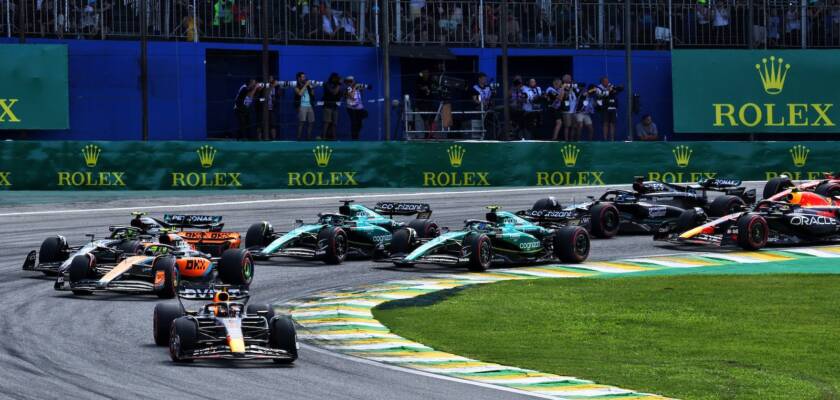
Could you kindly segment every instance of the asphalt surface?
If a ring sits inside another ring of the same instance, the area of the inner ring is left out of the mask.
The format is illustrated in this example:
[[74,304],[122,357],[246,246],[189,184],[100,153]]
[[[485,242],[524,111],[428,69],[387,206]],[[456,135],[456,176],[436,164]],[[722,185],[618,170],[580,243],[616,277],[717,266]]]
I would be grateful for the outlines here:
[[[85,233],[106,237],[108,225],[127,225],[130,209],[141,210],[163,204],[178,212],[224,215],[225,229],[244,232],[251,223],[267,219],[279,230],[289,227],[296,218],[312,219],[320,211],[337,211],[338,199],[352,194],[311,191],[288,193],[219,194],[211,198],[196,195],[105,198],[75,194],[66,202],[59,197],[32,205],[19,195],[10,203],[0,198],[0,230],[0,318],[3,338],[0,342],[0,398],[51,399],[127,398],[136,399],[274,398],[299,399],[503,399],[531,398],[508,392],[412,374],[338,356],[304,346],[296,363],[291,367],[278,367],[271,363],[198,362],[190,365],[173,365],[165,349],[154,346],[152,331],[152,312],[156,297],[104,293],[82,298],[53,290],[52,279],[20,269],[26,254],[51,234],[63,234],[73,244],[85,241]],[[325,290],[454,270],[441,267],[394,268],[389,265],[354,260],[338,266],[288,260],[275,260],[257,265],[251,291],[255,302],[280,302]],[[422,190],[370,191],[356,200],[368,205],[383,200],[424,201],[432,204],[434,218],[441,226],[460,227],[465,218],[482,218],[485,205],[496,204],[510,210],[527,209],[536,199],[551,194],[566,203],[602,193],[604,188],[558,190],[506,189],[499,191],[428,191],[427,195],[401,196],[398,192],[417,194]],[[674,252],[655,246],[649,236],[633,236],[593,241],[590,261]],[[151,215],[162,215],[167,209],[151,208]],[[182,205],[214,203],[198,207]]]

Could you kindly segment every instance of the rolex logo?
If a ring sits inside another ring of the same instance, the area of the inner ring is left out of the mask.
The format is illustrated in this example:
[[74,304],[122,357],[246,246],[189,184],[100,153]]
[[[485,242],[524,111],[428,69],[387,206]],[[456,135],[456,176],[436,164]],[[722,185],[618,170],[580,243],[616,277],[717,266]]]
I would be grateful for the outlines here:
[[217,150],[209,145],[203,145],[196,150],[202,167],[204,168],[208,168],[212,167]]
[[82,150],[83,157],[86,165],[91,168],[96,166],[98,161],[99,156],[101,152],[101,148],[99,146],[91,144],[87,144]]
[[453,145],[448,148],[447,151],[449,158],[450,163],[452,167],[457,168],[461,166],[466,150],[462,146],[458,145]]
[[561,152],[565,166],[568,167],[575,167],[577,160],[580,150],[577,146],[571,144],[567,144],[561,148]]
[[690,158],[693,152],[690,147],[684,145],[680,145],[675,147],[672,151],[674,155],[676,163],[677,163],[678,167],[687,167],[690,161]]
[[318,167],[326,167],[329,163],[333,150],[329,147],[325,145],[317,145],[313,150],[314,155],[316,163]]
[[808,155],[810,151],[806,146],[800,145],[794,145],[789,151],[791,155],[793,162],[796,167],[802,167],[806,165]]
[[768,94],[773,95],[780,94],[783,90],[787,74],[790,68],[790,64],[784,64],[782,58],[777,59],[773,56],[769,56],[769,63],[767,58],[762,58],[762,64],[756,64],[755,66],[760,76],[764,90]]

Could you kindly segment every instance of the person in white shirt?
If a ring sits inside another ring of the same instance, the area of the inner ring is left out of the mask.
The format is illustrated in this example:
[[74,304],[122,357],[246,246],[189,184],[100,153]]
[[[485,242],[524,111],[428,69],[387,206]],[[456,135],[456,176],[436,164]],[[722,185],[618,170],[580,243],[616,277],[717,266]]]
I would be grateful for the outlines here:
[[543,97],[542,89],[538,86],[536,80],[532,78],[528,81],[528,85],[524,86],[522,89],[523,96],[525,100],[521,107],[525,113],[525,128],[523,134],[524,138],[531,139],[533,136],[533,132],[539,128],[542,108],[540,102]]

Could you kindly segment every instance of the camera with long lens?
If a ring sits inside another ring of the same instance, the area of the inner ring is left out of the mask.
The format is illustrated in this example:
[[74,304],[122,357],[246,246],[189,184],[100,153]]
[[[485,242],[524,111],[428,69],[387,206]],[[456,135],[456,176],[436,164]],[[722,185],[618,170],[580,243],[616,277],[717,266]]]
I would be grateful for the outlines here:
[[444,75],[440,75],[435,79],[433,80],[432,91],[432,95],[441,99],[448,99],[452,98],[452,94],[458,92],[462,92],[466,90],[467,84],[466,80]]
[[354,88],[357,90],[370,90],[372,89],[372,85],[368,84],[358,83],[354,85]]

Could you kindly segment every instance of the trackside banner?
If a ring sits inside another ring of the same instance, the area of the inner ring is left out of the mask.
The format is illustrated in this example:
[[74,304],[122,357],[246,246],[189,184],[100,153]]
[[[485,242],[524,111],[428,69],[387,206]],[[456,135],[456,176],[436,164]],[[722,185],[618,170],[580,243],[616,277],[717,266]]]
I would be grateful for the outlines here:
[[16,142],[0,142],[0,190],[151,190],[174,189],[289,189],[385,187],[583,186],[609,184],[629,184],[635,176],[674,182],[693,182],[710,177],[764,180],[784,173],[797,179],[819,179],[823,173],[840,170],[837,154],[840,147],[832,142],[727,142],[585,143],[513,142],[505,143],[467,142],[430,143],[404,142],[259,143],[255,142]]
[[740,132],[763,133],[840,133],[840,103],[840,82],[837,78],[840,67],[840,50],[726,50],[678,50],[672,52],[672,73],[674,128],[676,132],[699,133],[723,133]]
[[0,130],[26,130],[31,129],[48,130],[69,129],[68,72],[68,60],[66,45],[10,44],[0,44]]

